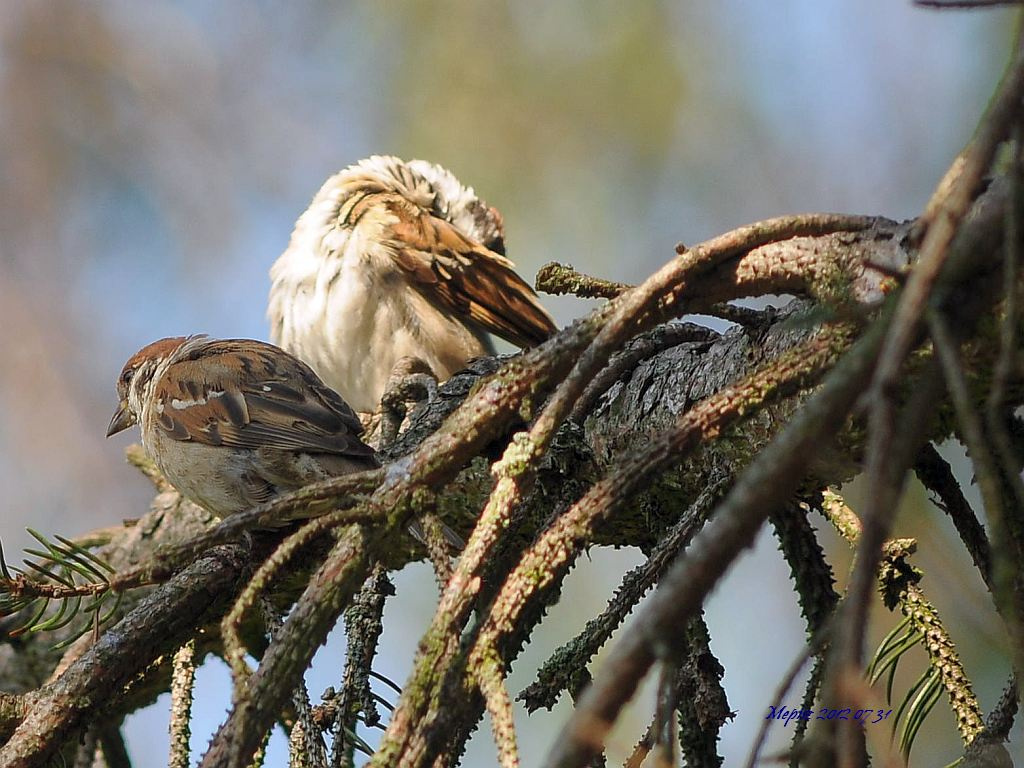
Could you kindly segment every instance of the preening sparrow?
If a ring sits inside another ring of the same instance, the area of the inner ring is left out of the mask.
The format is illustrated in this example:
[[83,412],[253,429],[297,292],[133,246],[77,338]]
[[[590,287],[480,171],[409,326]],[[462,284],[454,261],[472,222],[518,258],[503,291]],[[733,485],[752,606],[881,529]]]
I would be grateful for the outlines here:
[[166,338],[147,345],[127,361],[116,384],[120,403],[111,420],[107,436],[139,423],[144,447],[169,482],[185,497],[220,516],[242,511],[282,493],[325,478],[379,466],[372,449],[359,440],[362,427],[354,411],[304,363],[274,345],[252,340],[216,340],[203,336]]
[[502,217],[445,169],[418,159],[407,163],[391,156],[372,156],[329,178],[297,222],[287,249],[272,267],[268,313],[273,341],[308,363],[359,412],[376,411],[394,366],[405,357],[424,362],[439,379],[447,379],[473,357],[495,353],[488,332],[524,347],[540,344],[557,329],[531,289],[505,257]]

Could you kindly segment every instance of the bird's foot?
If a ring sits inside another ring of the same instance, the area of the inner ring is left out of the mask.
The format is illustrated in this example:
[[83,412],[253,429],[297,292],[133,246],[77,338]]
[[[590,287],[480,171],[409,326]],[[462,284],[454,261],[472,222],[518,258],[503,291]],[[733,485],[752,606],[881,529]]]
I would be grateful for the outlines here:
[[381,402],[381,447],[387,446],[397,437],[403,422],[410,411],[409,403],[417,404],[424,401],[431,403],[437,399],[438,389],[437,379],[428,365],[417,357],[403,357],[394,365]]

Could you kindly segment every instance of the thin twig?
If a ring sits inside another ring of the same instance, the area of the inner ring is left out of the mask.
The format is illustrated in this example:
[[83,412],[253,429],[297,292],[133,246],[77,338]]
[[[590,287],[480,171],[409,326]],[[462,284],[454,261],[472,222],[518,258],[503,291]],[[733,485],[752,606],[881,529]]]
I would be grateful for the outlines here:
[[487,710],[490,715],[493,735],[498,752],[498,764],[503,768],[516,768],[520,765],[512,705],[503,671],[503,663],[496,652],[479,665],[477,675],[480,690],[484,697]]
[[[918,232],[924,231],[919,260],[902,290],[868,393],[870,404],[866,465],[867,482],[874,491],[864,509],[862,546],[851,579],[844,626],[837,634],[835,669],[842,675],[858,676],[861,671],[868,605],[883,541],[887,538],[897,493],[892,492],[896,484],[902,487],[902,467],[896,467],[891,455],[895,437],[892,430],[897,421],[894,398],[903,364],[918,338],[923,314],[946,263],[951,242],[980,188],[1000,142],[1005,138],[1018,111],[1024,84],[1024,57],[1018,54],[1009,67],[971,141],[946,174],[918,222]],[[845,767],[847,758],[860,753],[852,744],[854,740],[862,742],[863,733],[851,722],[840,728],[842,744],[839,756]]]
[[[1024,84],[1024,56],[1019,55],[1010,65],[972,139],[942,180],[918,223],[918,231],[924,230],[919,259],[902,290],[868,394],[870,404],[868,444],[866,451],[866,477],[871,487],[880,489],[892,485],[886,478],[892,473],[888,455],[893,437],[892,428],[896,421],[893,393],[897,390],[901,368],[918,335],[925,308],[945,264],[951,243],[960,223],[967,214],[1000,142],[1005,138],[1018,111]],[[883,539],[887,537],[887,520],[891,518],[890,495],[882,502],[873,493],[863,511],[865,531],[862,564],[852,575],[850,590],[851,611],[846,631],[840,632],[842,665],[846,669],[861,669],[866,610]]]
[[605,734],[656,657],[660,640],[693,614],[739,551],[750,545],[772,507],[787,497],[804,477],[808,459],[820,450],[823,438],[832,434],[845,418],[870,375],[881,340],[881,325],[872,328],[842,359],[778,437],[760,453],[720,505],[711,522],[695,538],[686,555],[671,568],[647,603],[640,609],[633,624],[610,653],[603,670],[588,689],[543,764],[549,768],[568,768],[582,765],[603,744]]
[[248,549],[236,544],[211,550],[164,585],[158,587],[104,635],[102,641],[93,645],[67,667],[55,681],[34,694],[36,702],[46,703],[29,708],[24,719],[7,742],[0,747],[0,765],[24,766],[40,764],[66,741],[68,735],[86,723],[96,710],[110,704],[110,692],[120,690],[163,654],[171,652],[194,633],[195,629],[217,616],[234,594],[248,554]]
[[[710,633],[703,615],[699,613],[686,622],[680,657],[681,661],[673,682],[673,695],[675,703],[680,748],[686,765],[718,765],[723,761],[718,752],[721,729],[736,715],[731,710],[722,682],[726,670],[712,652]],[[678,764],[672,761],[668,767]]]
[[[346,475],[317,483],[280,496],[269,502],[226,518],[216,526],[188,540],[160,548],[154,557],[140,565],[113,575],[110,579],[112,590],[121,591],[164,580],[177,571],[181,565],[201,552],[213,546],[238,540],[248,531],[279,527],[290,520],[312,518],[325,520],[321,525],[326,528],[334,528],[353,523],[380,523],[386,516],[385,512],[362,503],[365,499],[361,494],[379,487],[384,477],[384,469]],[[343,508],[332,511],[337,506]]]
[[181,646],[174,655],[171,690],[170,735],[170,752],[168,768],[190,768],[190,724],[195,674],[195,642],[191,640]]
[[554,295],[570,294],[583,298],[598,298],[613,299],[634,286],[607,280],[583,274],[570,265],[563,265],[556,262],[551,262],[539,268],[535,280],[535,286],[538,291]]
[[427,512],[420,517],[425,535],[428,556],[433,568],[439,591],[443,591],[451,577],[453,572],[448,546],[444,532],[444,525],[435,513]]
[[938,312],[929,312],[928,317],[929,327],[957,415],[958,421],[974,467],[986,514],[992,525],[993,560],[992,575],[995,604],[1010,634],[1015,668],[1019,676],[1024,668],[1024,622],[1019,614],[1015,583],[1016,561],[1013,538],[1009,533],[998,465],[985,438],[980,416],[974,407],[959,356],[958,345],[944,317]]
[[985,409],[985,422],[1001,467],[1004,483],[1009,486],[1017,503],[1005,506],[1005,531],[1009,536],[1018,561],[1024,556],[1024,517],[1019,510],[1024,510],[1024,481],[1020,477],[1021,457],[1016,454],[1007,428],[1005,403],[1018,350],[1019,296],[1019,274],[1022,244],[1022,226],[1019,212],[1024,202],[1024,131],[1019,120],[1013,127],[1013,159],[1010,172],[1010,203],[1007,207],[1003,268],[1003,317],[1000,329],[1000,348]]
[[121,729],[116,724],[101,727],[100,744],[106,764],[106,768],[133,768]]
[[221,633],[224,645],[224,658],[233,673],[235,699],[240,698],[242,688],[248,680],[250,670],[245,660],[245,648],[241,635],[245,616],[253,609],[260,597],[266,594],[273,584],[275,575],[303,548],[332,528],[334,522],[332,514],[309,522],[288,536],[259,567],[248,581],[246,586],[221,621]]
[[673,428],[653,438],[646,449],[632,456],[624,456],[614,472],[597,483],[575,504],[543,533],[522,557],[495,600],[471,654],[470,669],[474,668],[475,660],[485,658],[535,599],[559,583],[566,569],[591,535],[596,525],[628,499],[653,475],[670,463],[675,463],[702,442],[718,434],[760,405],[815,381],[846,347],[849,329],[831,328],[733,385],[708,398],[681,415]]
[[674,715],[677,701],[677,667],[673,664],[664,661],[661,667],[656,698],[653,757],[656,768],[670,768],[676,765],[675,719]]
[[[771,701],[780,702],[785,700],[796,681],[797,676],[815,654],[820,653],[827,643],[828,630],[824,628],[821,632],[817,633],[794,660],[780,682],[772,696]],[[767,717],[762,720],[746,763],[746,768],[755,768],[760,758],[761,751],[767,738],[768,732],[774,720]]]
[[[911,395],[895,423],[885,425],[886,440],[877,459],[883,466],[874,468],[877,475],[868,502],[875,511],[886,509],[887,513],[869,526],[865,515],[860,518],[862,525],[847,594],[838,613],[839,623],[830,655],[823,696],[824,700],[854,700],[861,677],[859,664],[851,665],[849,653],[863,645],[868,611],[873,597],[884,544],[889,537],[899,499],[905,486],[908,471],[926,438],[928,422],[935,416],[934,404],[941,397],[943,384],[936,362],[932,359],[907,387]],[[828,758],[844,768],[862,763],[865,748],[864,731],[853,721],[836,723],[832,721],[826,728],[839,727],[835,755]],[[832,747],[821,741],[821,747]]]
[[559,694],[573,685],[574,679],[586,671],[586,666],[647,592],[656,582],[705,522],[712,507],[719,499],[730,478],[724,478],[705,489],[659,542],[646,561],[626,574],[604,611],[596,617],[589,620],[584,628],[574,639],[557,649],[539,670],[535,681],[517,697],[525,703],[528,711],[553,707]]
[[989,590],[993,590],[991,574],[991,554],[989,542],[984,529],[963,493],[948,464],[939,454],[933,445],[929,444],[923,448],[916,461],[914,471],[919,480],[929,492],[936,496],[935,502],[937,506],[948,514],[973,561]]
[[28,578],[23,574],[19,574],[10,579],[0,577],[0,594],[6,594],[17,599],[28,599],[43,598],[55,600],[66,600],[77,597],[89,597],[103,594],[111,588],[110,584],[105,581],[76,584],[47,583]]
[[[897,605],[919,638],[919,643],[928,655],[930,667],[938,674],[942,687],[946,692],[964,744],[969,744],[982,730],[981,710],[955,647],[936,610],[926,598],[918,583],[921,577],[920,572],[910,567],[907,561],[916,546],[913,539],[891,539],[883,547],[883,556],[877,579],[884,603],[889,610],[894,610]],[[858,547],[863,528],[857,516],[836,493],[827,492],[821,510],[851,546]]]
[[387,597],[396,593],[384,566],[378,565],[373,570],[344,615],[347,645],[345,667],[341,683],[341,692],[337,695],[338,711],[332,732],[334,742],[331,757],[331,768],[341,768],[353,765],[355,741],[347,735],[354,732],[357,715],[361,711],[367,726],[375,727],[379,725],[380,717],[370,685],[370,677],[383,678],[371,669],[383,628],[382,617]]
[[259,667],[250,677],[242,695],[235,703],[228,718],[215,735],[201,763],[202,767],[222,766],[241,768],[248,764],[281,708],[342,610],[349,602],[368,570],[366,536],[362,526],[351,526],[345,529],[297,602],[281,631],[275,636],[266,651]]

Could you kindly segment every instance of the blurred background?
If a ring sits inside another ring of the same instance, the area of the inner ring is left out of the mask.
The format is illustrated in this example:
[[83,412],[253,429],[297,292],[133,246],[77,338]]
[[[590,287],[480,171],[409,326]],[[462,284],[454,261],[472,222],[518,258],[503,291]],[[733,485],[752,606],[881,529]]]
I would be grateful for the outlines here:
[[[977,122],[1004,65],[1014,23],[1006,12],[946,13],[914,9],[908,1],[619,3],[606,0],[378,3],[158,0],[25,0],[4,5],[0,26],[0,532],[8,554],[29,542],[24,527],[71,535],[142,514],[151,495],[147,482],[123,463],[122,449],[132,438],[104,440],[119,367],[138,347],[161,336],[191,333],[266,338],[267,270],[286,245],[294,220],[329,174],[374,152],[420,157],[445,165],[505,215],[509,253],[529,281],[542,263],[555,259],[613,280],[639,281],[670,257],[675,242],[694,243],[738,225],[778,214],[823,210],[905,217],[915,216]],[[743,760],[770,705],[797,704],[798,694],[774,701],[776,685],[803,643],[803,627],[784,566],[767,532],[717,591],[707,615],[735,718],[722,733],[727,766]],[[924,583],[957,640],[986,712],[997,699],[1008,669],[1003,639],[982,586],[941,514],[912,486],[898,529],[919,538]],[[595,550],[571,573],[564,597],[512,672],[513,694],[530,682],[537,664],[601,608],[638,552]],[[401,683],[432,607],[430,573],[416,565],[397,576],[399,595],[389,607],[378,669]],[[129,744],[136,766],[165,765],[167,697],[127,722]],[[201,750],[230,701],[225,668],[212,661],[201,672],[192,737]],[[953,720],[941,701],[914,749],[915,765],[944,764],[960,753]],[[569,711],[564,701],[552,714],[518,715],[524,765],[537,763]],[[648,687],[612,740],[610,764],[620,764],[650,720],[652,697]],[[308,675],[314,699],[341,674],[343,638],[334,636]],[[465,765],[494,764],[488,728],[476,733]],[[589,310],[587,302],[544,298],[562,323]],[[825,533],[841,581],[849,562],[844,546]],[[267,764],[284,764],[282,738],[277,734]],[[879,608],[875,641],[896,622]],[[786,745],[789,733],[776,726],[769,750]],[[884,745],[889,734],[876,724],[871,739]],[[908,658],[907,685],[923,669]]]

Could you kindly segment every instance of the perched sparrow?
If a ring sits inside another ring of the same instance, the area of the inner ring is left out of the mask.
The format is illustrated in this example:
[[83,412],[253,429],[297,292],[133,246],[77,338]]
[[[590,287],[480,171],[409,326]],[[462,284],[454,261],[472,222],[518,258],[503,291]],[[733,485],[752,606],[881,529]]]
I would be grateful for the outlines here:
[[405,357],[424,362],[438,379],[447,379],[473,357],[494,353],[488,332],[524,347],[539,344],[556,330],[554,322],[505,256],[501,216],[442,167],[418,160],[406,163],[394,157],[372,156],[328,179],[296,224],[288,248],[272,267],[268,314],[273,341],[308,363],[359,412],[376,410],[394,366]]
[[120,402],[109,424],[108,436],[139,423],[145,449],[168,480],[182,495],[221,517],[242,511],[282,493],[321,479],[379,466],[372,449],[360,441],[361,425],[353,410],[305,364],[274,345],[252,340],[214,340],[204,336],[166,338],[147,345],[127,361],[116,384]]

